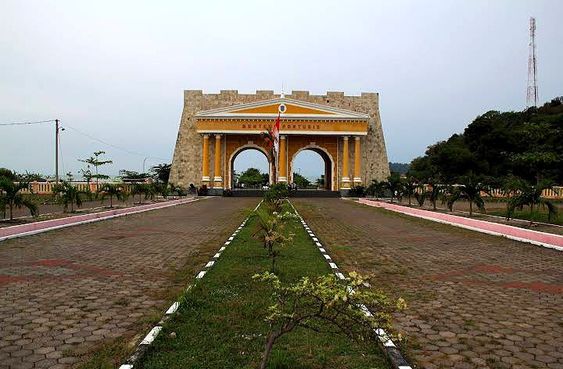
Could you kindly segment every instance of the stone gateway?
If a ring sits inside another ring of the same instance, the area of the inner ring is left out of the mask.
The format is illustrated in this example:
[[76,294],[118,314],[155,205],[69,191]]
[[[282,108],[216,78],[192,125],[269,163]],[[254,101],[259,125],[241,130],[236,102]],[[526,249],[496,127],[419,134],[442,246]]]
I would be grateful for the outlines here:
[[[278,182],[293,183],[293,160],[301,150],[311,150],[319,153],[325,163],[325,186],[327,190],[347,192],[354,185],[369,185],[372,180],[385,180],[389,174],[389,167],[379,110],[379,97],[377,93],[363,93],[359,96],[346,96],[341,92],[329,92],[325,95],[311,95],[306,91],[294,91],[288,95],[278,95],[271,91],[258,91],[254,94],[240,94],[236,91],[224,90],[217,94],[205,94],[200,90],[185,90],[184,95],[184,105],[171,169],[170,182],[183,187],[205,185],[216,193],[233,187],[233,164],[237,155],[246,149],[256,149],[264,154],[270,164],[270,181],[274,178],[273,173],[275,169]],[[281,117],[279,155],[274,164],[262,134],[273,126],[279,112]]]

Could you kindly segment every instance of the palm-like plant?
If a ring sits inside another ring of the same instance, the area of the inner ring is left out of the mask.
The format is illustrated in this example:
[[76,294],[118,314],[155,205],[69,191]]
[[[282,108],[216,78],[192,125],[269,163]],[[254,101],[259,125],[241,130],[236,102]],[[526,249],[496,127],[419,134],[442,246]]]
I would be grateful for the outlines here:
[[447,204],[450,211],[452,211],[454,202],[461,198],[466,199],[469,203],[469,212],[470,218],[473,214],[473,205],[475,204],[482,213],[485,209],[485,204],[481,194],[483,192],[490,193],[488,186],[478,181],[477,177],[470,175],[469,176],[465,176],[460,179],[460,186],[453,187],[447,198]]
[[143,203],[142,202],[142,197],[145,193],[146,195],[146,185],[142,183],[134,183],[131,187],[130,193],[133,197],[133,200],[136,195],[139,195],[139,204]]
[[526,205],[530,207],[530,225],[533,225],[534,207],[543,207],[548,209],[548,221],[550,221],[557,216],[557,207],[550,201],[542,197],[543,190],[552,188],[551,184],[545,180],[541,181],[536,185],[532,185],[522,180],[519,183],[519,188],[517,194],[509,200],[509,203],[507,215],[508,220],[512,217],[513,213],[516,208],[521,208]]
[[367,194],[375,197],[376,199],[383,196],[384,194],[385,188],[387,187],[385,181],[378,181],[374,179],[371,184],[367,187],[366,192]]
[[387,179],[387,188],[390,190],[391,194],[391,201],[392,203],[395,196],[395,195],[400,196],[401,193],[403,188],[403,181],[401,178],[399,173],[397,173],[393,172]]
[[110,208],[113,208],[113,200],[114,196],[117,200],[121,200],[124,201],[127,197],[121,186],[116,185],[108,183],[105,183],[101,188],[100,192],[102,201],[107,197],[109,196],[110,200]]
[[32,200],[22,194],[21,191],[29,188],[29,182],[17,182],[17,183],[6,177],[0,177],[0,196],[2,204],[9,209],[9,216],[10,220],[13,220],[13,209],[25,207],[28,208],[32,216],[38,216],[38,207]]
[[418,187],[419,189],[419,185],[415,178],[411,177],[410,176],[407,180],[402,183],[402,187],[401,189],[403,196],[407,196],[409,206],[413,205],[412,204],[412,198],[415,194]]
[[62,183],[56,184],[53,188],[53,194],[55,195],[58,202],[63,204],[65,213],[68,209],[70,204],[70,211],[73,212],[75,204],[79,208],[82,204],[82,197],[87,196],[87,192],[79,190],[78,188],[74,186],[70,183],[66,181],[62,181]]
[[444,192],[444,187],[438,184],[433,181],[429,181],[429,184],[431,187],[430,191],[427,191],[427,195],[429,200],[432,204],[433,210],[436,211],[437,209],[437,204],[436,206],[437,201],[441,198]]

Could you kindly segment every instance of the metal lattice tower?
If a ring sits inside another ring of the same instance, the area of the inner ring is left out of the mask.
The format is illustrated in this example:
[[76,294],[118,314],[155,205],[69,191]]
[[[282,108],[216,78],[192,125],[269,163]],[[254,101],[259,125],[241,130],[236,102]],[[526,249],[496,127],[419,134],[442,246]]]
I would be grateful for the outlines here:
[[528,71],[527,98],[526,103],[527,107],[537,107],[538,101],[537,73],[536,47],[535,38],[536,22],[534,17],[530,17],[530,35],[529,48]]

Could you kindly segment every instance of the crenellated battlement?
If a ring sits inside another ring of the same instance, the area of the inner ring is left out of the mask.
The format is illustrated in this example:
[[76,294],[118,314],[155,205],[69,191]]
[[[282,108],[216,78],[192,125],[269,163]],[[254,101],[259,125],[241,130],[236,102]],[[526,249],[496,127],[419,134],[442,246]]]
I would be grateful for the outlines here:
[[[304,147],[318,146],[330,153],[332,163],[325,176],[331,176],[331,189],[347,188],[354,183],[371,183],[372,179],[382,180],[390,174],[379,111],[379,94],[375,92],[363,92],[359,95],[347,95],[341,91],[328,91],[323,94],[313,94],[306,90],[294,90],[284,94],[289,114],[298,114],[302,119],[294,122],[287,119],[282,131],[287,137],[288,160],[277,170],[283,170],[279,177],[291,180],[293,155]],[[241,93],[237,90],[223,90],[213,93],[206,93],[202,90],[184,90],[184,106],[171,171],[170,182],[185,186],[191,183],[198,185],[203,184],[226,188],[231,187],[231,157],[224,153],[233,153],[240,148],[260,142],[260,132],[273,123],[272,116],[277,113],[277,107],[272,108],[272,104],[264,101],[280,98],[281,94],[271,90],[257,90],[253,93]],[[204,111],[221,115],[211,123],[201,118]],[[220,119],[230,111],[242,116],[225,122]],[[341,116],[359,116],[349,122]],[[264,114],[263,123],[256,115]],[[251,118],[244,117],[244,114],[253,114]],[[213,166],[209,163],[213,157]],[[237,110],[236,105],[243,106]]]

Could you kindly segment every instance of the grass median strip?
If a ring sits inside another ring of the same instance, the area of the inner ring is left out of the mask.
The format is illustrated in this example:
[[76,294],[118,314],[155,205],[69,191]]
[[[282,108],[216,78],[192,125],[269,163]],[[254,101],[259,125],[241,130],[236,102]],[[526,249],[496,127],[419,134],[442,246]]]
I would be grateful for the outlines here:
[[[213,266],[197,284],[187,292],[176,314],[164,326],[162,331],[140,363],[140,368],[257,368],[260,363],[269,326],[265,320],[271,301],[271,289],[265,284],[253,279],[253,275],[271,270],[271,260],[267,255],[261,242],[251,237],[255,231],[257,218],[250,218]],[[269,368],[388,368],[385,359],[378,347],[371,342],[355,341],[342,334],[314,332],[303,328],[298,328],[281,338],[274,347]],[[331,273],[330,269],[297,218],[286,222],[287,231],[294,235],[291,243],[282,249],[276,260],[276,272],[282,282],[295,282],[305,276],[314,277]],[[293,211],[288,205],[285,210]]]

